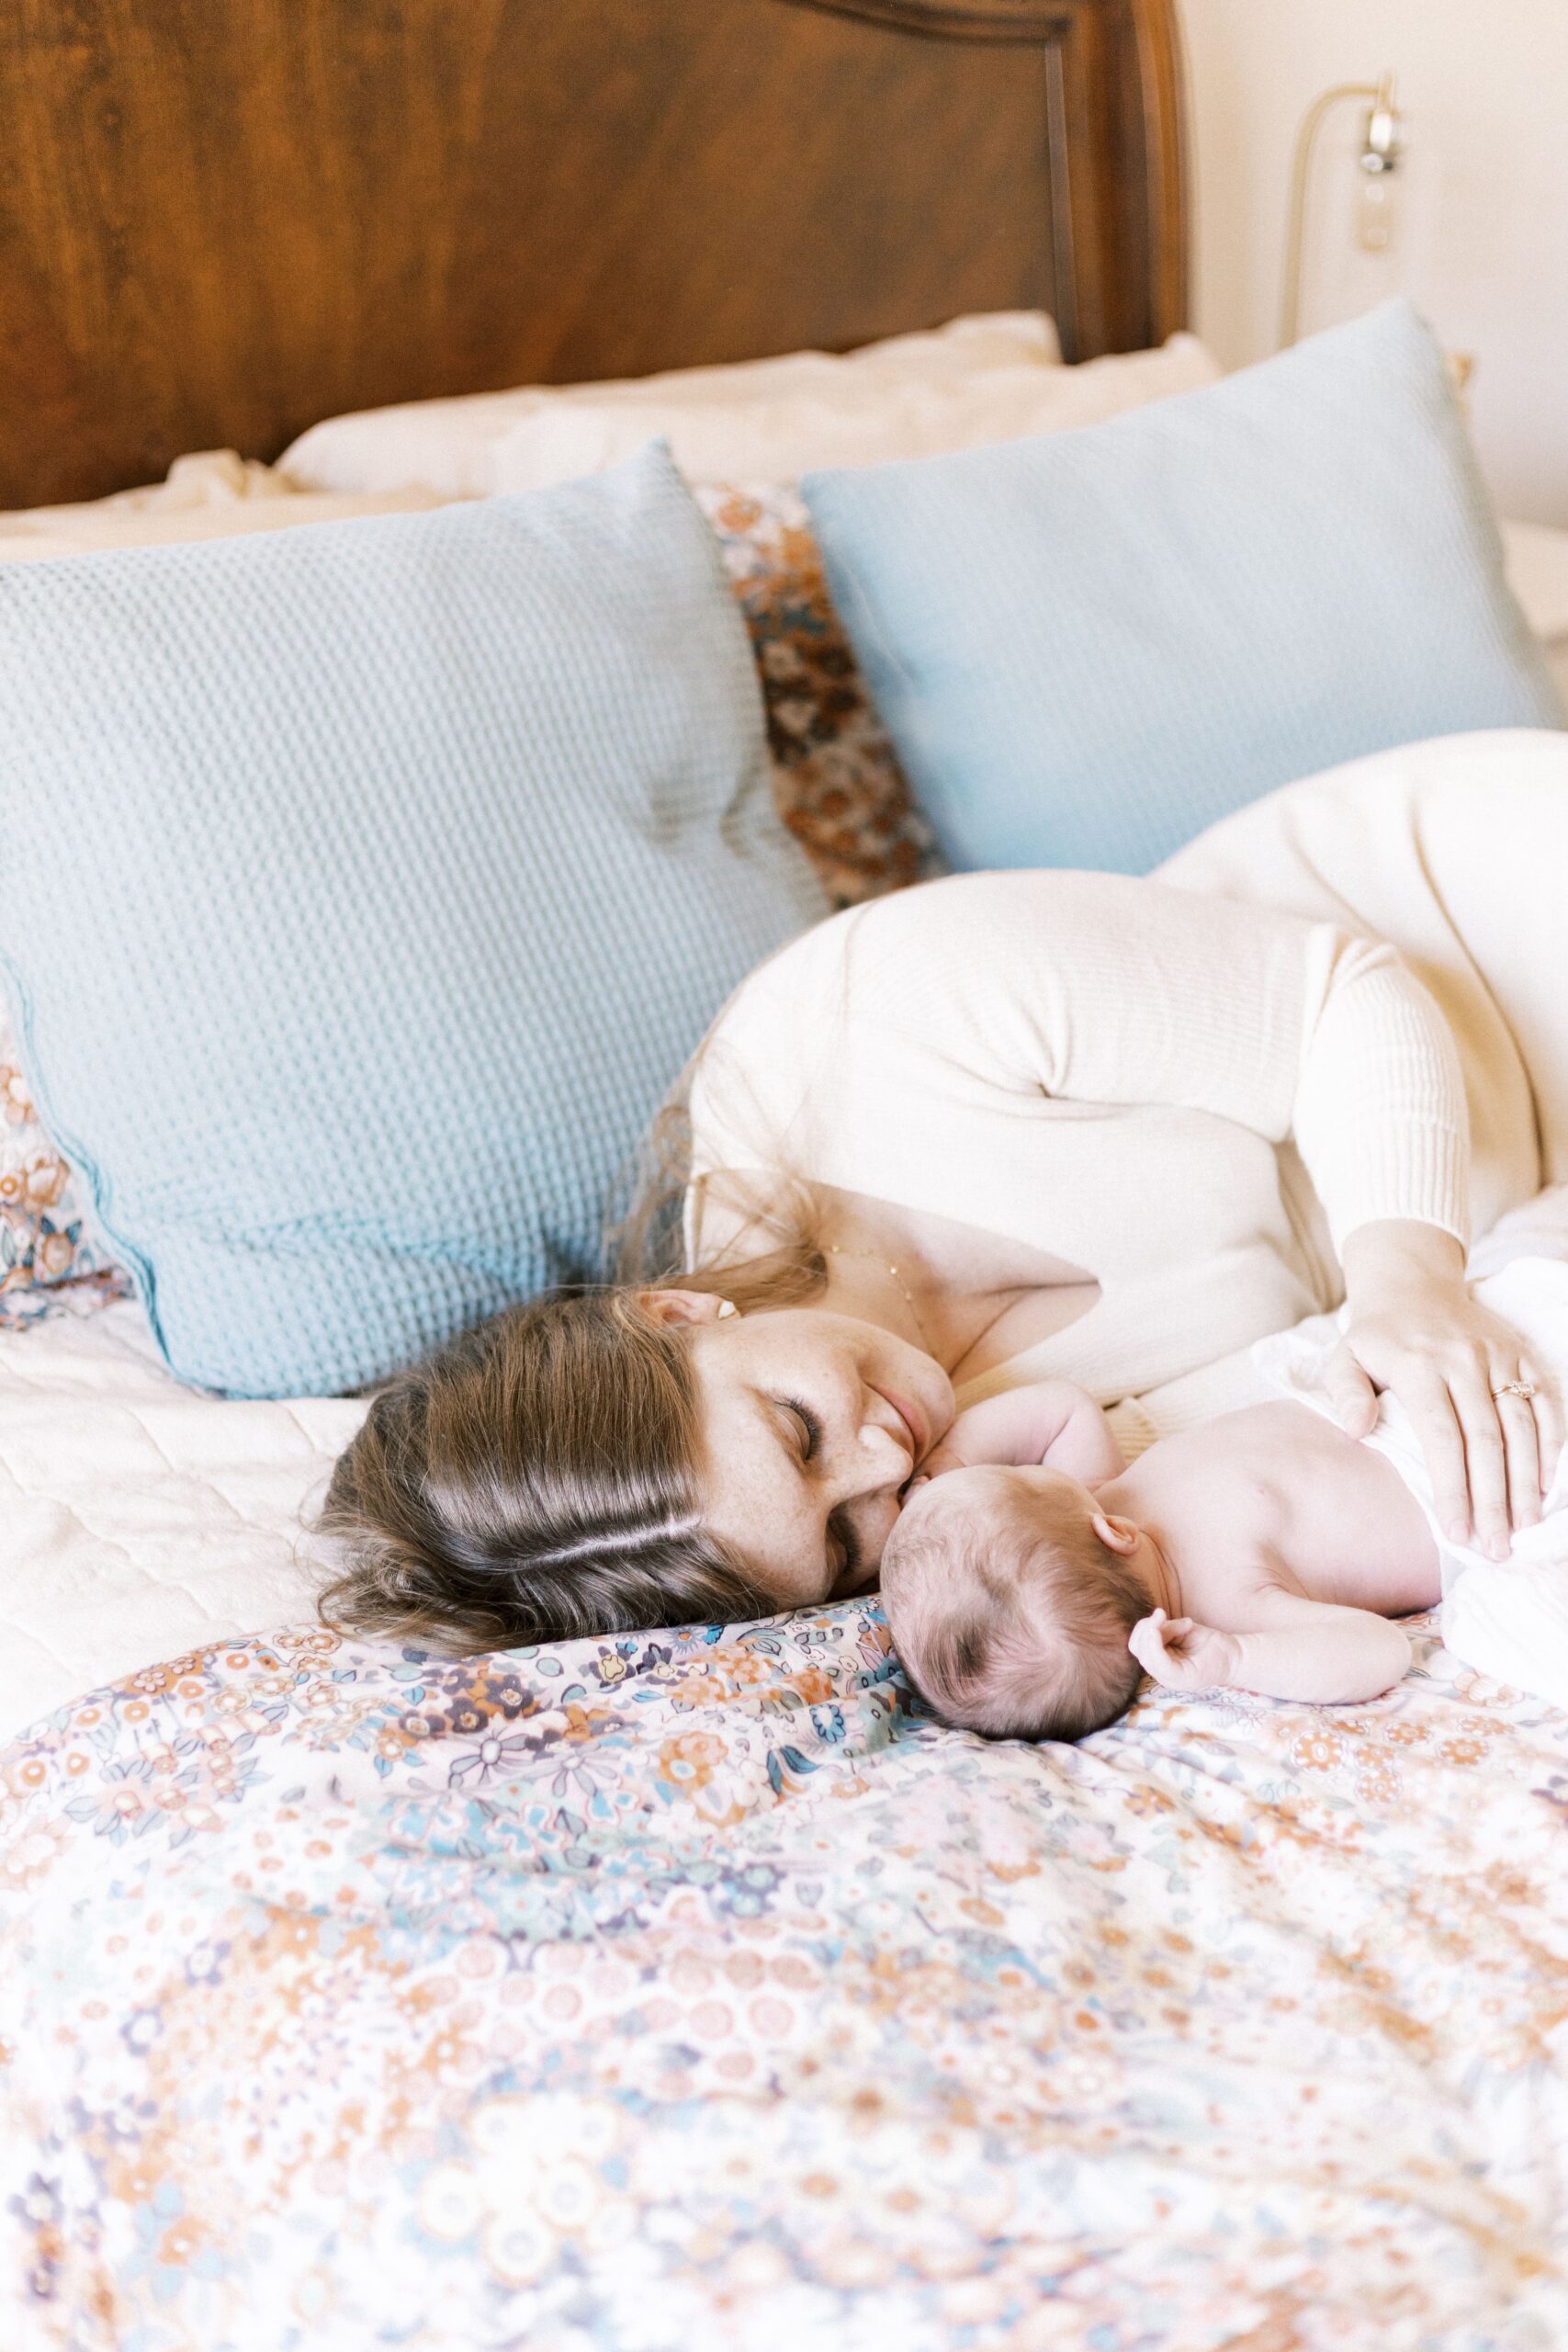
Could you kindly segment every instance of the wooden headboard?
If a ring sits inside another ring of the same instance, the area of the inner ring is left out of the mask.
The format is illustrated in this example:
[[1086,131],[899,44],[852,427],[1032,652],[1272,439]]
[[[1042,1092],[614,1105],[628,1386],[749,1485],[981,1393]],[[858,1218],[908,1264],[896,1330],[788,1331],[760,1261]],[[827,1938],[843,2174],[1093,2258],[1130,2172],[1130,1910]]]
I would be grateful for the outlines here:
[[226,446],[267,459],[320,416],[402,400],[855,344],[970,311],[1036,305],[1054,311],[1069,358],[1150,344],[1183,322],[1185,233],[1175,0],[0,0],[0,508],[84,497],[160,477],[182,450]]

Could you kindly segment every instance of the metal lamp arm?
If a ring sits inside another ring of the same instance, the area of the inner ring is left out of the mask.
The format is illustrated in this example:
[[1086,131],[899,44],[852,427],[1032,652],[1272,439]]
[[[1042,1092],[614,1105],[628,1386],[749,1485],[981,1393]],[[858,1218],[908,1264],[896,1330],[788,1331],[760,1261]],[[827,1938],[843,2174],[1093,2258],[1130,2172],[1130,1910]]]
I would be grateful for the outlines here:
[[1293,154],[1281,291],[1279,347],[1283,350],[1295,341],[1298,333],[1305,207],[1314,144],[1324,120],[1334,107],[1349,98],[1370,99],[1375,107],[1392,115],[1393,76],[1386,75],[1377,84],[1341,84],[1323,93],[1309,107],[1299,127]]

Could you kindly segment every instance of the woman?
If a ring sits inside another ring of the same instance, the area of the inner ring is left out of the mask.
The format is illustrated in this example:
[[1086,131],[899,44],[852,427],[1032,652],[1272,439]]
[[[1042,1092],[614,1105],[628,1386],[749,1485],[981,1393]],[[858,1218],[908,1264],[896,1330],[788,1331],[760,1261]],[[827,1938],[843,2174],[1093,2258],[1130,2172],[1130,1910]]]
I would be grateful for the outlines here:
[[[1562,1440],[1557,1401],[1517,1336],[1466,1293],[1472,1098],[1483,1222],[1568,1174],[1568,1045],[1559,905],[1568,876],[1568,741],[1523,733],[1418,746],[1298,785],[1214,829],[1155,881],[1056,872],[958,877],[849,911],[797,941],[742,985],[694,1068],[682,1272],[642,1286],[530,1306],[480,1329],[385,1390],[335,1473],[325,1523],[345,1542],[350,1565],[324,1602],[336,1623],[483,1646],[758,1612],[845,1594],[872,1580],[912,1469],[963,1401],[1049,1373],[1072,1376],[1105,1403],[1168,1383],[1346,1295],[1350,1312],[1335,1378],[1346,1427],[1365,1430],[1382,1385],[1394,1389],[1420,1428],[1446,1523],[1504,1555],[1510,1527],[1534,1520]],[[1385,941],[1413,949],[1420,979]]]

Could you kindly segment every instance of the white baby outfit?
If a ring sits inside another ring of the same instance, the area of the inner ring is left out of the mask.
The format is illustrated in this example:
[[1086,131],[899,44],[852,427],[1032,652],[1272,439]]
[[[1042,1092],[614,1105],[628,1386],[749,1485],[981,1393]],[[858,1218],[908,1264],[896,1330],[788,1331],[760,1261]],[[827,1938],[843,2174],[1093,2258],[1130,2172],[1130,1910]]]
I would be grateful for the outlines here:
[[[1568,1706],[1568,1451],[1561,1460],[1539,1523],[1516,1533],[1508,1560],[1498,1564],[1472,1545],[1453,1542],[1438,1521],[1423,1452],[1404,1407],[1385,1393],[1369,1443],[1391,1461],[1425,1512],[1438,1547],[1443,1592],[1442,1634],[1445,1645],[1464,1665],[1557,1704]],[[1514,1260],[1472,1283],[1475,1296],[1521,1333],[1533,1369],[1568,1389],[1568,1258],[1529,1255]],[[1341,1332],[1342,1315],[1325,1315],[1256,1344],[1252,1361],[1275,1387],[1338,1423],[1324,1384],[1325,1368]]]

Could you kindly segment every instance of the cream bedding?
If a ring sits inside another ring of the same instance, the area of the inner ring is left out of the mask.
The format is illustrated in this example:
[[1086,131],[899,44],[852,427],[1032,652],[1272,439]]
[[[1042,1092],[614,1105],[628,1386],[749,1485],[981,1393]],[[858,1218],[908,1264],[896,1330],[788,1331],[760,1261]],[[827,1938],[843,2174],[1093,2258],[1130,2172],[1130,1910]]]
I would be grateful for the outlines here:
[[0,1741],[81,1690],[202,1645],[311,1614],[321,1563],[302,1525],[336,1455],[358,1424],[364,1407],[347,1399],[300,1399],[285,1404],[225,1402],[183,1387],[161,1363],[141,1307],[124,1301],[93,1316],[55,1315],[26,1330],[0,1333]]

